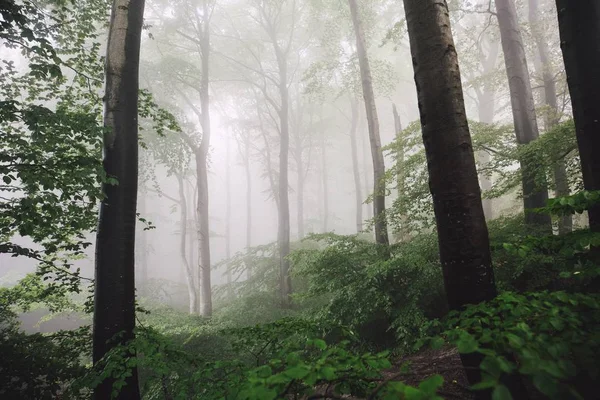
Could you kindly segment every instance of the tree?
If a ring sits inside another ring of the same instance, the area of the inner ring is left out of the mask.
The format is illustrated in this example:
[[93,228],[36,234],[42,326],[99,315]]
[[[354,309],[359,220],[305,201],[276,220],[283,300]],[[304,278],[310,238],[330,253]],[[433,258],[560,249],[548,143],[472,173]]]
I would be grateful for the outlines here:
[[[509,87],[516,139],[518,144],[523,145],[530,143],[539,137],[536,115],[525,51],[517,17],[516,10],[513,0],[496,0],[496,12],[499,24]],[[535,160],[527,159],[521,159],[522,186],[525,218],[527,224],[547,232],[551,232],[551,220],[549,215],[533,212],[534,208],[545,207],[548,197],[546,182],[536,183],[535,168]]]
[[363,201],[361,183],[360,170],[358,156],[357,134],[358,126],[358,100],[355,96],[350,99],[351,113],[350,142],[351,147],[352,167],[355,195],[355,208],[356,228],[358,234],[363,230]]
[[[600,101],[598,97],[600,89],[600,4],[593,0],[556,0],[562,52],[567,76],[567,81],[571,98],[584,185],[586,190],[600,190],[600,157],[596,154],[600,146]],[[600,232],[600,204],[592,206],[588,212],[590,229],[594,232]]]
[[197,224],[198,250],[199,254],[198,279],[200,290],[199,300],[200,304],[199,309],[202,316],[208,317],[212,315],[211,261],[210,246],[210,230],[208,180],[208,159],[211,137],[210,104],[209,86],[211,47],[210,26],[214,3],[211,8],[210,0],[203,0],[197,8],[193,3],[181,8],[183,13],[194,13],[194,18],[187,18],[189,14],[185,14],[185,19],[191,23],[190,29],[195,36],[188,35],[185,31],[177,29],[176,33],[188,43],[191,43],[200,61],[200,69],[195,65],[193,71],[201,75],[191,77],[185,69],[188,65],[184,64],[183,69],[176,72],[178,82],[198,95],[200,106],[188,96],[184,90],[176,89],[180,97],[193,112],[197,118],[201,128],[201,138],[197,138],[189,133],[180,132],[182,138],[192,152],[195,160],[198,195],[196,207],[198,215]]
[[375,102],[370,65],[367,53],[366,42],[357,4],[357,0],[348,0],[352,18],[356,39],[356,44],[359,61],[363,95],[366,111],[374,173],[374,182],[373,211],[375,222],[375,234],[376,242],[387,246],[389,243],[385,213],[385,193],[384,182],[385,168],[379,131],[379,124]]
[[[404,0],[417,92],[423,139],[428,165],[430,190],[432,195],[439,242],[439,251],[447,297],[450,308],[456,310],[468,304],[473,304],[493,299],[497,294],[492,266],[487,227],[483,211],[474,154],[466,116],[457,54],[454,45],[446,1],[424,0]],[[460,355],[466,367],[478,367],[478,360],[471,355]],[[472,384],[481,380],[479,374],[468,368],[467,373]]]
[[[555,76],[550,60],[550,53],[547,42],[544,36],[540,22],[539,15],[540,11],[539,6],[539,0],[529,0],[529,20],[531,27],[532,34],[537,50],[538,56],[533,58],[536,71],[542,78],[544,98],[544,102],[547,109],[544,113],[544,127],[546,131],[549,131],[558,125],[560,118],[558,106]],[[555,161],[554,170],[554,177],[557,197],[562,197],[570,195],[570,189],[569,187],[565,159],[559,159]],[[573,223],[571,215],[560,216],[558,222],[558,228],[559,234],[565,234],[571,232]]]
[[[96,244],[94,316],[93,331],[93,361],[98,364],[108,352],[118,344],[126,343],[134,338],[135,318],[135,237],[138,165],[138,111],[139,59],[144,7],[144,0],[114,0],[110,23],[106,57],[106,78],[104,124],[107,129],[104,139],[104,157],[103,164],[107,175],[116,179],[118,184],[103,183],[105,197],[101,202]],[[118,394],[117,399],[140,399],[137,370],[134,366],[131,375],[126,378],[126,384]],[[100,400],[111,398],[112,389],[112,379],[106,379],[94,390],[94,398]]]

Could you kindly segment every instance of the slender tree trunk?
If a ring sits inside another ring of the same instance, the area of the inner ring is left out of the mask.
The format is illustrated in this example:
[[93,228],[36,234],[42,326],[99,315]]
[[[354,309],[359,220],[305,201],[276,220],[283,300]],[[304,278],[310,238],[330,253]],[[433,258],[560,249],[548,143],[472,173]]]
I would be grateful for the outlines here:
[[[515,6],[513,0],[496,0],[497,17],[499,24],[509,86],[516,138],[518,144],[522,145],[527,144],[537,139],[539,135],[528,67],[522,38],[518,22]],[[528,159],[520,162],[521,168],[525,218],[527,224],[544,232],[551,233],[551,219],[549,215],[537,213],[532,210],[546,205],[548,198],[547,186],[540,188],[535,181],[536,161]]]
[[[495,88],[492,82],[488,78],[479,92],[477,90],[479,122],[490,124],[494,123],[495,104]],[[491,41],[489,53],[485,59],[481,53],[480,63],[482,64],[484,76],[488,76],[495,70],[500,48],[500,43],[495,40]],[[489,198],[483,198],[482,202],[485,216],[487,221],[493,219],[493,200]],[[479,176],[481,188],[484,193],[492,189],[492,179],[484,173],[480,173]],[[490,163],[492,157],[487,151],[483,150],[476,153],[476,158],[480,165],[486,165]]]
[[379,130],[379,125],[373,89],[371,73],[362,23],[358,14],[358,8],[356,0],[348,0],[355,32],[362,84],[363,96],[364,97],[373,163],[374,175],[374,187],[373,210],[375,221],[375,232],[376,242],[387,246],[389,243],[385,213],[385,183],[384,179],[385,169]]
[[321,142],[321,170],[323,201],[323,232],[329,232],[329,204],[328,191],[329,193],[328,184],[328,176],[327,155],[326,151],[327,143],[325,137],[325,131],[322,131],[320,136]]
[[301,138],[299,132],[299,127],[297,127],[295,134],[295,144],[297,175],[297,213],[298,235],[299,240],[303,239],[305,234],[304,229],[304,165],[302,157],[303,152],[302,149],[302,143]]
[[[252,245],[252,176],[250,164],[250,144],[249,135],[245,140],[245,153],[244,158],[246,178],[246,251],[249,252]],[[252,268],[247,257],[246,263],[246,275],[247,279],[250,279],[252,274]]]
[[198,315],[198,310],[197,291],[195,282],[194,271],[191,263],[193,259],[188,259],[187,248],[186,250],[188,231],[188,210],[187,199],[185,193],[184,179],[181,173],[176,175],[178,182],[179,192],[180,224],[180,253],[181,259],[184,269],[188,291],[189,307],[189,313],[192,315]]
[[[584,184],[585,190],[600,190],[600,157],[597,153],[600,148],[600,4],[595,0],[556,0],[561,44],[572,105]],[[590,229],[594,232],[600,232],[600,205],[595,205],[588,210]]]
[[353,174],[355,190],[356,220],[356,228],[358,234],[363,230],[363,198],[361,184],[360,172],[358,156],[357,141],[358,110],[358,102],[356,98],[351,98],[351,124],[350,137],[352,161]]
[[[398,167],[396,172],[397,186],[397,193],[399,200],[404,196],[405,184],[404,156],[405,150],[402,144],[397,152],[397,158],[396,163]],[[394,120],[395,134],[398,139],[401,140],[402,132],[402,123],[395,104],[392,104],[392,109]],[[406,227],[407,217],[406,215],[400,215],[400,230],[397,234],[397,241],[403,241],[408,239],[408,231]]]
[[226,142],[226,211],[225,234],[225,248],[227,262],[226,265],[226,276],[228,288],[228,295],[231,300],[234,296],[232,281],[232,274],[230,266],[231,250],[231,234],[230,230],[231,222],[231,161],[230,148],[231,146],[229,137],[227,137]]
[[209,228],[208,180],[207,161],[207,155],[202,149],[198,149],[196,156],[197,181],[199,194],[197,203],[198,217],[197,223],[198,245],[199,258],[198,279],[200,290],[200,314],[205,317],[210,317],[212,314],[211,272],[211,266]]
[[[138,230],[139,238],[136,244],[138,249],[137,254],[136,266],[137,264],[136,274],[139,274],[137,292],[145,296],[148,282],[148,275],[147,254],[148,250],[147,237],[147,232],[144,230],[145,226],[143,225]],[[146,201],[147,191],[142,187],[138,195],[138,212],[142,218],[147,218]]]
[[[544,101],[548,109],[545,113],[544,118],[544,126],[546,131],[549,131],[558,125],[559,119],[556,89],[556,85],[549,57],[549,52],[548,45],[541,30],[539,18],[539,0],[529,0],[529,19],[534,39],[538,52],[538,57],[535,63],[537,73],[542,75],[544,90]],[[556,196],[559,197],[570,195],[565,159],[555,160],[553,168],[556,190]],[[558,230],[561,235],[571,232],[573,223],[571,214],[567,216],[560,216],[558,220]]]
[[[404,0],[417,91],[423,138],[427,160],[430,188],[432,195],[438,235],[440,259],[442,267],[447,298],[451,309],[458,310],[469,304],[475,304],[493,299],[497,295],[492,265],[487,226],[483,210],[474,154],[465,109],[458,59],[453,40],[447,3],[439,0]],[[478,368],[483,356],[477,353],[461,354],[461,359],[470,383],[474,384],[482,380]],[[520,379],[507,379],[502,382],[508,385],[513,398],[521,399],[526,398],[526,392]],[[476,391],[477,398],[491,399],[491,391]]]
[[[361,142],[362,161],[364,177],[364,187],[365,199],[372,195],[371,190],[372,186],[370,177],[373,177],[372,170],[370,162],[369,164],[367,149],[366,136],[364,133],[364,120],[361,120],[360,127],[359,131],[363,133],[359,135]],[[373,207],[366,203],[367,219],[372,221],[373,215]],[[368,136],[368,129],[367,134]]]
[[202,31],[200,43],[202,58],[202,69],[200,89],[201,113],[202,140],[200,145],[196,150],[196,164],[198,184],[198,202],[197,206],[199,221],[198,233],[200,262],[199,269],[199,278],[201,290],[201,316],[210,317],[212,312],[211,269],[209,214],[208,171],[208,154],[210,147],[211,132],[210,113],[209,81],[210,37],[209,20],[210,16],[208,0],[204,0],[202,4],[203,10],[202,16],[203,20]]
[[279,227],[278,232],[280,264],[280,287],[282,303],[286,307],[290,302],[290,296],[292,292],[291,279],[289,270],[290,266],[290,262],[287,258],[290,252],[290,224],[289,195],[288,191],[289,185],[288,175],[289,163],[289,95],[287,68],[287,60],[276,41],[272,41],[277,58],[279,73],[279,92],[281,100],[281,107],[279,111],[280,121],[279,187]]
[[[96,365],[114,346],[126,343],[134,338],[135,318],[135,237],[138,176],[138,104],[140,44],[145,0],[114,0],[112,10],[107,48],[104,125],[107,129],[104,139],[104,168],[108,176],[114,176],[118,181],[118,185],[103,184],[104,198],[101,203],[96,240],[94,319],[93,324],[93,360]],[[140,398],[137,369],[135,365],[116,398],[120,400],[135,400]],[[111,398],[113,379],[106,379],[94,389],[94,399],[103,400]]]

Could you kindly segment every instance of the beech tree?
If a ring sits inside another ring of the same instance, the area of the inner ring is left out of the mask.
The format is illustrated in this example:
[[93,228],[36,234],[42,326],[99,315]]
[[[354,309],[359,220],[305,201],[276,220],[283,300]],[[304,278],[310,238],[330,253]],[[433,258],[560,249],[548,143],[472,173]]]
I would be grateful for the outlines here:
[[[600,190],[600,158],[597,153],[600,148],[600,102],[598,98],[600,91],[600,4],[594,0],[556,0],[561,43],[569,90],[572,104],[578,145],[579,149],[584,186],[586,190]],[[600,232],[600,205],[591,206],[588,212],[590,229],[594,232]]]
[[[534,65],[538,75],[542,77],[544,106],[548,107],[543,114],[544,128],[547,132],[558,125],[560,118],[558,107],[557,91],[556,87],[555,72],[550,61],[550,51],[541,25],[540,16],[539,0],[529,0],[529,22],[531,27],[531,31],[537,52],[537,57],[534,57]],[[556,195],[560,197],[568,196],[570,192],[566,167],[565,159],[557,159],[554,165],[554,178],[556,191]],[[559,234],[564,234],[572,231],[572,227],[573,223],[571,215],[560,216],[558,222],[558,228]]]
[[[432,195],[439,243],[439,251],[447,297],[450,308],[456,310],[468,304],[473,304],[493,299],[496,295],[496,290],[486,223],[481,200],[481,195],[473,150],[466,115],[457,55],[454,44],[446,1],[426,0],[404,0],[417,92],[423,139],[428,165],[430,190]],[[471,384],[481,381],[476,369],[470,369],[478,366],[479,357],[460,354],[466,367]]]
[[[496,10],[500,31],[509,87],[516,139],[518,144],[523,145],[530,143],[538,138],[539,134],[529,72],[521,32],[519,27],[515,5],[513,0],[496,0]],[[545,206],[548,199],[547,185],[535,182],[534,160],[520,160],[521,167],[523,200],[526,223],[547,232],[551,232],[551,220],[549,215],[535,212],[532,210]]]
[[[135,324],[135,237],[138,170],[138,99],[140,47],[144,8],[144,0],[114,0],[112,10],[106,56],[106,74],[104,124],[107,129],[104,139],[104,167],[107,175],[116,179],[118,184],[103,184],[105,196],[100,205],[100,214],[96,240],[94,317],[93,324],[93,362],[98,364],[108,352],[117,345],[126,343],[133,339]],[[125,378],[125,385],[117,395],[117,399],[135,400],[140,398],[137,370],[134,366],[130,376]],[[94,398],[98,400],[110,399],[113,388],[113,379],[106,379],[94,389]]]
[[358,7],[357,0],[348,0],[352,18],[356,39],[356,45],[359,61],[363,95],[367,118],[372,159],[373,161],[374,190],[373,201],[373,211],[375,222],[375,237],[377,242],[387,246],[389,243],[385,213],[385,192],[384,183],[385,168],[381,144],[379,128],[379,123],[375,101],[371,72],[367,51],[366,42]]

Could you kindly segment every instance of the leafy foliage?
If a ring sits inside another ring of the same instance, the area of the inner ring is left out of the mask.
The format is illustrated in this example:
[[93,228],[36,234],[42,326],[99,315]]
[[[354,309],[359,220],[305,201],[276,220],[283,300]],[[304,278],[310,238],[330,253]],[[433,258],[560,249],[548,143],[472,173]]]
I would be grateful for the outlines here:
[[[443,323],[435,322],[430,326],[445,328],[441,337],[430,340],[438,346],[446,340],[456,345],[459,351],[466,354],[476,352],[484,356],[481,366],[484,380],[473,388],[482,389],[492,387],[498,392],[506,391],[501,382],[502,374],[517,372],[532,379],[534,386],[545,395],[553,399],[584,398],[591,385],[598,377],[599,372],[596,360],[600,344],[597,335],[600,322],[600,296],[593,294],[542,291],[522,294],[505,292],[492,301],[468,307],[462,313],[452,312]],[[513,360],[506,358],[505,354],[514,354],[518,364]]]

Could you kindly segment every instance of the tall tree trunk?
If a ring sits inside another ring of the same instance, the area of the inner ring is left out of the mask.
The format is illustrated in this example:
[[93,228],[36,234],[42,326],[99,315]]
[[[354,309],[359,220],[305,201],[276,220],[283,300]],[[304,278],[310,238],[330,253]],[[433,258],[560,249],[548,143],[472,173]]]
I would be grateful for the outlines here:
[[[369,163],[367,149],[366,136],[364,130],[364,119],[360,119],[359,128],[360,136],[360,146],[363,160],[362,161],[363,170],[364,178],[364,188],[365,198],[363,201],[367,198],[371,196],[372,192],[371,191],[372,186],[370,177],[373,177],[372,170],[372,163]],[[373,219],[373,208],[370,204],[366,204],[366,216],[369,221]],[[367,136],[368,134],[368,128],[367,130]]]
[[297,218],[298,238],[299,240],[303,239],[305,234],[304,229],[304,165],[302,157],[303,152],[302,147],[302,143],[299,131],[299,126],[297,126],[295,134],[295,155],[297,171]]
[[373,163],[374,177],[374,185],[373,210],[375,221],[375,234],[376,242],[387,246],[389,243],[385,211],[385,182],[384,180],[385,168],[379,129],[379,124],[374,95],[371,72],[367,53],[366,42],[356,0],[348,0],[350,8],[356,39],[362,86],[363,95],[365,104]]
[[226,276],[228,288],[228,295],[231,300],[234,296],[232,281],[232,272],[230,267],[231,249],[231,235],[230,231],[231,219],[231,161],[230,148],[231,146],[229,137],[227,137],[226,142],[226,210],[225,233],[225,250],[226,254],[225,256],[227,261],[226,266]]
[[[147,235],[144,224],[138,230],[139,239],[136,242],[137,249],[136,270],[136,275],[139,274],[137,292],[145,296],[148,283],[148,271],[147,254],[148,252]],[[147,213],[146,202],[147,192],[143,186],[138,195],[138,213],[143,218],[148,218]]]
[[212,314],[211,272],[211,265],[209,229],[208,179],[207,162],[207,155],[202,149],[198,149],[195,157],[196,161],[198,193],[197,205],[198,215],[197,225],[198,245],[199,258],[198,279],[200,290],[200,314],[205,317],[210,317]]
[[209,20],[210,16],[208,0],[204,0],[202,5],[203,9],[202,16],[203,20],[200,44],[202,57],[202,69],[200,89],[201,110],[200,121],[202,129],[202,141],[195,153],[198,184],[198,202],[197,206],[199,221],[198,233],[200,262],[199,269],[199,278],[201,290],[201,315],[209,318],[212,314],[211,269],[209,214],[208,173],[208,154],[210,147],[211,132],[210,113],[209,78],[210,38]]
[[[487,78],[481,89],[477,91],[478,107],[478,117],[480,122],[491,124],[494,122],[495,105],[495,88],[493,83]],[[494,39],[491,43],[488,55],[485,58],[482,53],[480,61],[483,68],[483,75],[488,77],[495,69],[499,53],[500,43]],[[487,221],[493,219],[493,200],[485,197],[482,201],[484,213]],[[492,189],[492,179],[484,173],[480,173],[479,176],[481,187],[484,193]],[[480,165],[487,165],[491,160],[491,156],[487,151],[483,150],[476,153],[476,157],[479,161]]]
[[[404,195],[405,185],[404,156],[405,150],[402,144],[397,152],[397,158],[396,162],[398,166],[396,173],[397,185],[397,195],[400,200]],[[392,109],[394,120],[395,136],[401,141],[402,129],[403,131],[401,120],[395,104],[392,104]],[[400,241],[407,240],[409,231],[406,228],[407,215],[400,215],[400,230],[397,234],[396,240]]]
[[[496,293],[486,221],[484,216],[474,154],[466,116],[458,59],[450,26],[449,12],[446,1],[434,0],[404,0],[405,9],[418,97],[423,139],[428,165],[430,190],[432,195],[438,235],[440,260],[442,265],[445,288],[450,308],[456,310],[468,304],[473,304],[493,299]],[[470,383],[480,382],[478,367],[482,357],[476,353],[460,355]],[[522,388],[515,384],[511,392],[516,399]],[[479,398],[490,398],[490,391],[477,393]]]
[[[548,108],[545,113],[544,118],[544,127],[546,131],[549,131],[558,125],[559,120],[556,89],[556,85],[549,57],[549,52],[548,45],[541,30],[539,18],[539,0],[529,0],[529,20],[533,36],[538,53],[538,56],[534,64],[538,73],[542,76],[544,92],[544,100],[545,104]],[[556,196],[559,197],[570,195],[570,190],[568,182],[565,159],[556,160],[553,168],[556,190]],[[558,228],[559,234],[565,234],[572,231],[572,215],[560,216],[558,220]]]
[[323,201],[323,221],[322,219],[324,233],[329,231],[329,213],[328,182],[329,178],[328,176],[327,155],[326,151],[327,143],[325,137],[325,131],[323,130],[320,135],[321,147],[321,170]]
[[279,47],[275,39],[273,44],[278,64],[279,74],[279,92],[281,100],[281,107],[279,111],[280,123],[280,143],[279,166],[279,227],[278,231],[280,266],[280,289],[282,302],[285,307],[290,303],[290,296],[292,292],[291,279],[289,270],[290,266],[290,262],[287,258],[290,252],[290,225],[289,194],[288,190],[289,186],[288,174],[289,164],[289,97],[287,66],[287,57]]
[[[96,241],[94,318],[93,325],[93,363],[97,363],[114,347],[134,339],[135,317],[135,237],[138,176],[138,104],[140,44],[145,0],[114,0],[112,10],[107,48],[104,125],[107,129],[104,138],[104,156],[103,165],[107,175],[118,179],[118,185],[103,184],[104,198],[101,203]],[[137,369],[134,365],[116,399],[136,400],[140,398]],[[94,399],[101,400],[110,399],[114,380],[106,379],[94,389]]]
[[353,97],[351,100],[351,124],[350,137],[352,161],[353,176],[355,189],[356,223],[356,228],[358,234],[363,230],[363,197],[362,193],[360,173],[357,144],[358,107],[358,103],[357,99]]
[[[527,144],[537,139],[539,135],[535,109],[525,51],[517,17],[515,5],[513,0],[496,0],[496,9],[500,30],[509,86],[516,138],[518,144],[522,145]],[[551,219],[549,215],[533,212],[534,209],[545,206],[548,199],[547,187],[540,188],[535,181],[535,161],[529,159],[520,161],[521,169],[525,219],[527,224],[543,232],[551,233]]]
[[[246,178],[246,251],[249,252],[252,245],[252,176],[250,164],[250,140],[249,135],[246,135],[244,149],[245,147],[244,163]],[[247,279],[250,279],[252,274],[252,268],[247,257],[246,263],[246,275]]]
[[[585,190],[600,190],[600,158],[597,153],[600,148],[600,4],[595,0],[556,0],[561,44],[572,105],[584,184]],[[590,229],[594,232],[600,232],[600,205],[595,205],[588,210]]]
[[192,266],[193,259],[188,259],[187,248],[186,250],[188,235],[188,210],[187,199],[185,193],[185,186],[183,177],[183,173],[176,175],[178,181],[179,193],[180,223],[180,253],[181,259],[184,269],[188,291],[189,307],[189,313],[192,315],[197,315],[198,313],[197,288],[195,283],[194,270]]

